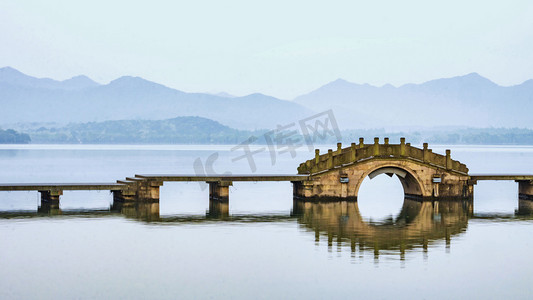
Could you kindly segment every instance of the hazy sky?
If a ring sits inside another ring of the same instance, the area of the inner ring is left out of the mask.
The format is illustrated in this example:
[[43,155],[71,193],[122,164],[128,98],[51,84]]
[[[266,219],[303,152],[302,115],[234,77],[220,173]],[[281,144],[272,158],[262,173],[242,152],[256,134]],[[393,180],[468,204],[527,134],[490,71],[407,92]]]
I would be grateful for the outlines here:
[[99,1],[56,1],[0,0],[0,67],[11,66],[33,76],[66,79],[82,73],[103,84],[123,75],[140,76],[184,91],[213,92],[225,91],[237,95],[259,92],[287,99],[306,93],[330,81],[340,78],[359,83],[398,85],[477,72],[501,85],[518,84],[533,77],[533,1],[297,1],[237,1],[233,0],[213,1]]

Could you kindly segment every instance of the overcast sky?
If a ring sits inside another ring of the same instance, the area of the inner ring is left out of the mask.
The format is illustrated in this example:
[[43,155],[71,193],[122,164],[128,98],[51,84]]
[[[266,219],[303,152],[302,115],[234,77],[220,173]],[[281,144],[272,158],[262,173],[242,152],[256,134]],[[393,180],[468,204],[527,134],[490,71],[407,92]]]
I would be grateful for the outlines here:
[[183,1],[68,1],[49,0],[45,1],[0,0],[0,67],[11,66],[29,75],[63,80],[82,73],[103,84],[123,75],[139,76],[188,92],[226,92],[238,95],[259,92],[286,99],[308,92],[339,77],[352,82],[379,85],[387,83],[398,85],[477,72],[501,85],[515,85],[533,77],[533,1],[309,1],[253,1],[249,0]]

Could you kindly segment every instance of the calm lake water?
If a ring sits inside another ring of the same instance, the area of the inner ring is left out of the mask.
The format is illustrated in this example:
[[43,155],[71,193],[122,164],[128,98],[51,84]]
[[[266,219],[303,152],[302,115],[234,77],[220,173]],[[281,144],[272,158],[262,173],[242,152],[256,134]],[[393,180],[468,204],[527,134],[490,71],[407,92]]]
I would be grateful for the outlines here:
[[[133,207],[112,207],[112,195],[108,192],[65,192],[61,199],[61,215],[37,213],[40,200],[38,192],[0,192],[0,299],[117,298],[247,298],[396,298],[448,299],[452,298],[531,299],[533,294],[533,218],[528,211],[520,210],[516,182],[481,182],[475,186],[474,204],[460,202],[424,203],[405,201],[399,179],[381,175],[363,183],[357,203],[293,203],[291,184],[286,182],[236,183],[230,188],[230,217],[220,219],[209,213],[208,189],[198,183],[166,183],[161,189],[160,203]],[[110,182],[137,174],[195,174],[193,162],[199,158],[204,166],[207,159],[215,153],[219,155],[212,166],[215,172],[252,173],[251,164],[230,146],[30,145],[0,145],[0,182]],[[452,157],[466,164],[472,173],[533,174],[533,147],[501,147],[433,146],[433,152],[443,153],[446,148],[452,148]],[[299,163],[314,156],[307,148],[300,148],[295,157],[289,153],[261,151],[253,156],[257,174],[294,174]]]

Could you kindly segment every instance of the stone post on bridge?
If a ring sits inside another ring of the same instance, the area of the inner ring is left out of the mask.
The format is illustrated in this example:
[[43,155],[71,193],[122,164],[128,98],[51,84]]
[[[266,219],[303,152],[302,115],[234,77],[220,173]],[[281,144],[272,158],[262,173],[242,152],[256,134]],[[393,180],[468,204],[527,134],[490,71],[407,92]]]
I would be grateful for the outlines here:
[[450,151],[450,149],[446,149],[446,169],[449,170],[452,168],[451,149]]
[[328,149],[328,153],[327,166],[328,169],[332,169],[334,165],[333,162],[334,158],[333,157],[333,153],[332,149]]
[[379,142],[379,137],[375,137],[374,139],[373,154],[374,156],[378,156],[380,155]]
[[405,137],[401,137],[403,138],[400,138],[400,155],[401,157],[406,156],[406,152]]
[[423,160],[424,162],[428,162],[429,160],[429,154],[428,143],[423,143]]

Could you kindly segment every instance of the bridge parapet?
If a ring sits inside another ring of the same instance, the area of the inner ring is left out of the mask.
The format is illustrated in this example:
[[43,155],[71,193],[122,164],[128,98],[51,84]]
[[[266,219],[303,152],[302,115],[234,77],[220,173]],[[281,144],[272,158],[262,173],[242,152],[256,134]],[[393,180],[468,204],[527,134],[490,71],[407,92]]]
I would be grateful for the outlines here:
[[394,158],[409,159],[429,164],[442,169],[450,171],[454,171],[463,174],[469,173],[466,165],[451,159],[451,151],[446,149],[446,155],[442,155],[432,152],[427,143],[423,143],[423,149],[414,147],[409,143],[405,143],[405,138],[400,138],[400,144],[390,144],[388,138],[385,138],[383,144],[379,144],[379,138],[375,138],[373,144],[367,145],[364,144],[364,138],[359,138],[359,144],[353,143],[349,147],[343,148],[341,143],[338,142],[336,152],[329,148],[328,153],[321,155],[318,149],[315,150],[315,158],[302,163],[298,168],[298,174],[316,174],[346,165],[363,161],[374,158]]

